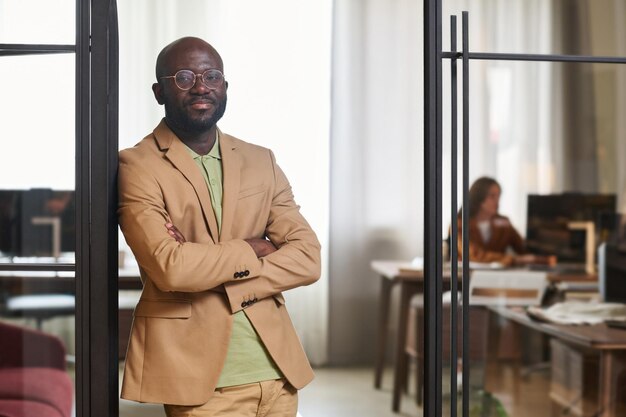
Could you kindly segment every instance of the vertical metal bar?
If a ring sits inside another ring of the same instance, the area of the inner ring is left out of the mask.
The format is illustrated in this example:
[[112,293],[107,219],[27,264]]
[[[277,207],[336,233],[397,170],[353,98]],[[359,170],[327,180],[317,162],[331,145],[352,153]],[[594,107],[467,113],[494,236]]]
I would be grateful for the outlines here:
[[78,417],[105,417],[118,416],[117,310],[117,236],[115,177],[117,163],[118,42],[117,37],[117,13],[115,0],[77,0],[76,63],[76,182],[77,205],[76,224],[76,348],[77,352],[76,413]]
[[75,313],[76,351],[76,416],[81,417],[86,417],[90,415],[90,399],[91,391],[90,376],[91,372],[89,352],[90,348],[89,337],[89,297],[90,289],[88,280],[90,267],[89,260],[90,247],[89,186],[90,171],[89,160],[89,126],[90,68],[90,0],[76,0],[76,55],[75,59],[76,75],[76,104],[75,116],[76,132],[75,145],[76,167],[76,179],[75,183],[76,191],[76,271],[75,275],[76,295]]
[[[457,132],[458,128],[457,97],[457,58],[452,58],[450,62],[451,66],[451,229],[449,242],[450,248],[451,272],[450,283],[451,293],[450,320],[450,369],[451,403],[451,417],[457,417],[457,359],[458,355],[457,344],[457,340],[458,274],[458,248],[457,243],[458,225],[456,220],[457,200],[457,158]],[[457,52],[457,20],[455,15],[450,16],[450,32],[451,52]]]
[[116,215],[117,198],[116,185],[118,138],[117,117],[118,97],[118,55],[117,12],[115,0],[92,0],[91,39],[91,104],[90,109],[91,129],[90,133],[91,197],[90,213],[91,217],[90,294],[91,384],[99,389],[91,394],[91,417],[118,416],[118,324],[117,320],[118,302],[117,220]]
[[462,231],[463,235],[462,256],[462,294],[463,298],[462,311],[462,333],[463,337],[462,358],[463,406],[462,417],[469,417],[469,342],[470,330],[469,313],[470,309],[469,298],[469,45],[468,12],[463,10],[462,17],[462,55],[463,77],[462,87],[463,91],[463,113],[462,117],[463,131],[463,176]]
[[441,417],[442,405],[441,369],[442,365],[440,346],[441,342],[441,278],[442,274],[441,209],[441,179],[442,163],[441,140],[441,120],[442,76],[441,72],[442,56],[441,31],[441,0],[424,0],[424,91],[425,95],[424,140],[424,174],[425,180],[424,199],[425,205],[424,238],[425,278],[424,282],[425,332],[424,347],[425,351],[424,398],[424,417]]

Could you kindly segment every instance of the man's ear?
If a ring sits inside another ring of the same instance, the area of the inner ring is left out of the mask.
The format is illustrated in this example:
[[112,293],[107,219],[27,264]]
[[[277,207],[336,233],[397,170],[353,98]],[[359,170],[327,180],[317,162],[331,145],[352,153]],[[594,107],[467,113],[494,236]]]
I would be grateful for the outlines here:
[[225,89],[227,92],[228,88],[228,84],[229,85],[228,81],[224,81],[225,85]]
[[161,84],[157,82],[152,85],[152,89],[156,100],[158,104],[162,105],[164,104],[163,95],[163,91],[162,86]]

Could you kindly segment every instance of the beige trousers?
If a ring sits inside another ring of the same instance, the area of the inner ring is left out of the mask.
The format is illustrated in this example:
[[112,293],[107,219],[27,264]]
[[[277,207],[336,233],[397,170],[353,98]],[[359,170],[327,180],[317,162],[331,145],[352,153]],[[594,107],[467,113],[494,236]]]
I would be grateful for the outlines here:
[[285,379],[280,379],[222,388],[218,388],[208,402],[202,405],[194,406],[164,405],[167,417],[295,417],[297,413],[298,402],[297,391]]

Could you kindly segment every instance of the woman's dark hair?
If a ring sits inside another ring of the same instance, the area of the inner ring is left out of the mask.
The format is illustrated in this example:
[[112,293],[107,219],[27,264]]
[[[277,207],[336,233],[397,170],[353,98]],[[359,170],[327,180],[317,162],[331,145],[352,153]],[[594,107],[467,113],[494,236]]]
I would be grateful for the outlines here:
[[[490,188],[494,185],[501,189],[500,184],[494,179],[490,177],[481,177],[474,182],[471,186],[469,190],[469,217],[474,218],[479,211],[482,204],[486,198],[489,192]],[[462,214],[462,210],[459,210],[458,218],[461,218]]]

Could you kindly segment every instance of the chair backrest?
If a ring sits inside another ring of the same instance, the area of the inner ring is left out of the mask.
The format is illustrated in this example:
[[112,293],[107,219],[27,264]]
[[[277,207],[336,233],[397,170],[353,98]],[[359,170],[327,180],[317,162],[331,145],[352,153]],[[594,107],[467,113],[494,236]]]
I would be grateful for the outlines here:
[[14,325],[0,321],[0,368],[11,367],[9,368],[22,367],[46,367],[59,369],[64,371],[66,367],[65,360],[65,348],[62,342],[58,337],[32,329]]
[[540,305],[543,296],[548,285],[547,273],[542,271],[513,270],[479,270],[473,271],[470,280],[470,305],[500,305],[517,306]]

